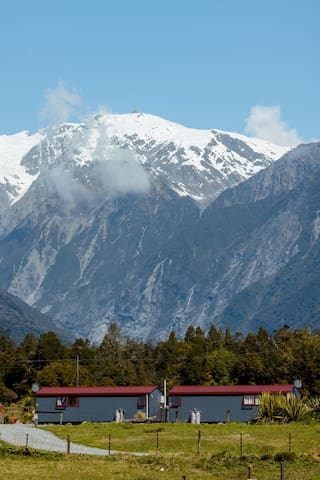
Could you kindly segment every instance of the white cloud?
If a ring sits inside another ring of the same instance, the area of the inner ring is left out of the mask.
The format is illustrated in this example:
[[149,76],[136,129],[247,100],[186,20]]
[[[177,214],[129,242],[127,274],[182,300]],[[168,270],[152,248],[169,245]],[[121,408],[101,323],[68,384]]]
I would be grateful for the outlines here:
[[[73,135],[68,137],[68,142],[64,147],[62,156],[57,159],[56,165],[52,166],[49,157],[45,159],[42,169],[43,178],[49,191],[53,194],[57,194],[72,208],[82,205],[93,205],[129,194],[147,194],[151,186],[149,175],[143,167],[134,153],[129,150],[112,145],[108,130],[108,124],[95,115],[86,122],[89,128],[73,130]],[[94,130],[95,145],[91,155],[91,160],[88,164],[77,167],[76,158],[87,145],[88,140],[85,136]],[[54,129],[48,129],[48,145],[55,140]],[[44,154],[50,156],[50,148],[44,148]]]
[[42,168],[42,173],[48,189],[52,193],[58,194],[69,206],[74,207],[87,204],[96,204],[111,199],[117,198],[129,194],[147,194],[150,189],[150,180],[147,173],[132,152],[116,148],[106,156],[100,160],[95,160],[90,167],[86,169],[85,184],[82,179],[76,178],[76,173],[68,170],[61,164],[51,169]]
[[[49,157],[41,159],[43,177],[50,192],[58,195],[72,207],[82,204],[89,204],[130,194],[148,194],[151,185],[149,176],[133,152],[113,145],[109,133],[109,125],[107,119],[111,109],[104,106],[98,106],[98,113],[90,116],[85,122],[88,128],[76,128],[72,130],[66,139],[61,156],[55,159],[56,166],[50,157],[51,151],[55,151],[54,144],[56,140],[57,126],[76,114],[81,121],[83,103],[79,94],[66,88],[61,81],[55,89],[48,89],[46,96],[46,102],[40,116],[50,123],[46,129],[46,139],[43,143],[42,155]],[[88,148],[91,153],[91,162],[77,169],[76,156]],[[53,149],[48,148],[52,143]]]
[[100,190],[110,197],[115,197],[127,194],[147,194],[150,188],[150,183],[148,175],[133,153],[128,150],[122,150],[116,148],[109,153],[108,157],[96,162],[93,179],[96,186],[100,187]]
[[45,95],[45,104],[40,114],[40,118],[52,125],[55,125],[66,122],[74,115],[78,112],[82,105],[82,101],[80,95],[76,92],[67,89],[63,82],[59,82],[56,88],[53,89],[49,88]]
[[295,146],[302,142],[296,129],[290,128],[286,122],[282,120],[280,105],[271,106],[255,105],[257,106],[252,107],[249,115],[246,120],[245,129],[246,133],[255,137],[263,139],[279,145],[295,147]]

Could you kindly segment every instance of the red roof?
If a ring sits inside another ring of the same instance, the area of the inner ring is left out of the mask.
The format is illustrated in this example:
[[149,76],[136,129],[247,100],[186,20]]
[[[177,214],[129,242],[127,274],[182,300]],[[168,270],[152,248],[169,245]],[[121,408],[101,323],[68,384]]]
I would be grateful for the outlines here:
[[137,396],[151,393],[159,387],[155,386],[95,386],[93,387],[44,387],[39,390],[36,394],[37,397],[66,396],[70,395],[77,396]]
[[169,395],[251,395],[260,394],[264,392],[277,393],[289,393],[293,391],[294,385],[292,384],[282,384],[280,385],[247,385],[205,386],[177,386],[173,388],[169,391]]

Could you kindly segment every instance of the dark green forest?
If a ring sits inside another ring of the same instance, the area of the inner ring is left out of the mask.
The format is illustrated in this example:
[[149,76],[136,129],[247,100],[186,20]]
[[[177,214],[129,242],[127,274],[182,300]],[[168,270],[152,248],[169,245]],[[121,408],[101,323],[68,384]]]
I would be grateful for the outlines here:
[[156,344],[122,337],[117,324],[111,324],[100,345],[92,344],[88,341],[80,338],[67,345],[63,344],[56,334],[50,331],[37,337],[30,333],[25,336],[22,342],[18,345],[3,332],[0,336],[0,402],[9,402],[18,400],[29,394],[33,383],[37,383],[41,386],[104,385],[162,385],[165,378],[169,388],[178,384],[192,385],[253,384],[293,383],[296,378],[302,379],[303,393],[307,396],[320,396],[320,333],[307,328],[303,330],[293,330],[286,326],[276,331],[271,335],[261,327],[257,333],[250,333],[245,336],[239,333],[232,334],[228,328],[224,331],[217,329],[213,324],[206,335],[200,327],[188,327],[184,339],[178,339],[172,331],[167,339]]

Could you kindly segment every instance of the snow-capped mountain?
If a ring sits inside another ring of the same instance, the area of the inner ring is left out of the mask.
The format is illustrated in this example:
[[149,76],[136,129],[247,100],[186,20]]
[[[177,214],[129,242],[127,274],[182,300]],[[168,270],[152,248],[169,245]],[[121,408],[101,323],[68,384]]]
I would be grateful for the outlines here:
[[0,136],[0,212],[9,205],[23,196],[30,186],[34,179],[34,175],[28,173],[22,163],[23,157],[37,144],[41,141],[41,134],[38,133],[31,136],[28,132],[22,132],[14,135],[4,135]]
[[[271,211],[264,211],[261,205],[295,190],[302,177],[306,180],[310,167],[307,161],[304,169],[295,155],[314,158],[318,155],[302,149],[289,153],[292,162],[274,161],[289,150],[264,141],[216,130],[204,131],[187,128],[148,114],[134,113],[125,115],[94,115],[81,124],[66,124],[31,135],[25,133],[1,138],[0,163],[1,194],[0,239],[0,281],[3,288],[60,322],[69,333],[100,341],[110,323],[117,320],[124,334],[144,339],[162,339],[172,328],[182,335],[189,324],[201,325],[205,328],[213,321],[222,326],[229,307],[240,293],[260,278],[257,274],[240,279],[245,263],[259,245],[250,236],[261,240]],[[276,237],[268,236],[269,245],[281,244],[278,263],[268,270],[266,266],[273,257],[262,262],[265,274],[275,275],[297,251],[283,240],[286,225],[281,217],[274,216],[284,228],[272,227]],[[262,228],[260,235],[254,233],[257,226]],[[241,207],[241,197],[248,207]]]
[[119,163],[119,151],[131,151],[149,173],[154,177],[160,177],[180,195],[188,195],[196,201],[207,205],[223,190],[248,178],[282,156],[289,149],[260,140],[217,130],[196,130],[179,125],[149,114],[133,113],[129,114],[97,114],[80,124],[67,124],[41,131],[33,136],[26,132],[9,136],[0,136],[0,183],[2,195],[0,208],[19,200],[29,188],[41,171],[62,165],[63,170],[75,169],[72,176],[83,182],[87,179],[88,171],[95,162],[106,162],[116,154]]

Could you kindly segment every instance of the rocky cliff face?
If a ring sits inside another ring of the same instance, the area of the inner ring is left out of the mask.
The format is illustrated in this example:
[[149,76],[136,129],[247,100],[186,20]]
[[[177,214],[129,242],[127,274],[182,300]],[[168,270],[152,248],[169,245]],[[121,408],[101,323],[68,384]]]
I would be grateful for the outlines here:
[[319,283],[316,278],[319,273],[319,215],[320,195],[318,186],[320,171],[320,144],[299,147],[275,164],[239,186],[225,192],[205,210],[200,218],[184,238],[185,245],[180,251],[187,252],[185,277],[177,282],[185,285],[184,295],[185,301],[175,313],[181,335],[189,323],[197,323],[206,329],[212,322],[221,327],[229,326],[240,331],[256,330],[260,324],[270,331],[285,324],[301,329],[307,324],[317,328],[319,304],[317,297],[319,293]]
[[123,334],[145,339],[162,339],[173,329],[182,336],[190,324],[208,328],[211,323],[243,331],[254,329],[261,324],[270,330],[286,323],[293,326],[316,325],[319,294],[316,280],[319,270],[320,201],[318,190],[320,161],[319,144],[301,146],[274,163],[281,150],[263,142],[217,131],[197,132],[142,114],[127,116],[94,116],[89,122],[79,125],[66,125],[48,132],[24,154],[19,164],[28,180],[21,179],[19,194],[7,195],[0,224],[0,280],[5,289],[52,316],[71,334],[100,341],[111,321],[118,321]]

